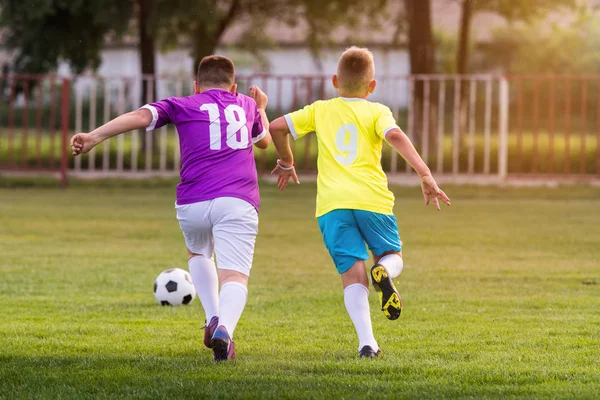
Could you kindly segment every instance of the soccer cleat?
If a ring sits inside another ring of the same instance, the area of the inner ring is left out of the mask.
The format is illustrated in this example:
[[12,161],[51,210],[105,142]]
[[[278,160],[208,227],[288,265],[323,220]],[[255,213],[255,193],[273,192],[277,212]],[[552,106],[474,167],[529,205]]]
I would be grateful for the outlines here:
[[208,324],[205,325],[203,329],[205,330],[204,335],[204,344],[207,348],[211,348],[211,339],[218,325],[219,319],[217,316],[213,316]]
[[399,318],[402,310],[402,301],[400,296],[387,272],[383,266],[375,263],[371,270],[371,275],[372,283],[378,295],[382,310],[388,319],[393,320]]
[[381,351],[379,348],[376,352],[371,346],[366,345],[360,349],[359,353],[359,357],[362,358],[377,358],[381,356]]
[[214,355],[213,359],[217,362],[222,361],[228,360],[236,358],[235,348],[235,344],[231,339],[225,327],[220,324],[215,331],[210,342],[211,348],[213,349]]

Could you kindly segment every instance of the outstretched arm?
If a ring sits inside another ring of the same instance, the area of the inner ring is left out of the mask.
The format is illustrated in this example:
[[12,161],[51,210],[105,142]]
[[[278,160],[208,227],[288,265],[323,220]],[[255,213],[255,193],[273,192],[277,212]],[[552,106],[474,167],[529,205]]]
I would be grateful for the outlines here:
[[288,137],[290,132],[287,122],[284,117],[279,117],[270,124],[270,130],[274,145],[277,151],[279,158],[277,165],[271,174],[278,174],[278,186],[280,190],[283,190],[287,185],[291,177],[295,183],[300,184],[294,167],[294,160]]
[[450,199],[437,185],[431,174],[430,170],[420,156],[407,135],[398,128],[395,128],[388,131],[385,137],[389,144],[414,168],[420,177],[421,181],[421,186],[426,206],[432,200],[437,210],[440,211],[439,200],[442,200],[445,204],[450,205]]
[[151,124],[153,118],[150,110],[143,108],[122,115],[101,126],[88,134],[84,133],[78,133],[71,138],[71,144],[72,152],[75,156],[89,152],[94,147],[105,140],[117,135],[136,129],[145,128]]

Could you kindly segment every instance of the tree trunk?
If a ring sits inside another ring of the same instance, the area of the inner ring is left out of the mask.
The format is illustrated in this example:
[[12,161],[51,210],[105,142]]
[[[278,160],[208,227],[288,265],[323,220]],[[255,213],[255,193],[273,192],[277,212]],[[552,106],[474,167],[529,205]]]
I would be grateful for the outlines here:
[[[474,0],[463,0],[461,18],[459,30],[459,38],[456,71],[459,74],[468,74],[470,34],[473,11],[473,4]],[[461,86],[461,99],[459,120],[460,132],[460,142],[459,144],[461,152],[466,146],[467,141],[466,139],[469,102],[469,90],[470,86],[468,81],[462,81]]]
[[[410,59],[411,74],[431,74],[435,72],[435,50],[432,26],[431,0],[405,0],[405,5],[406,17],[409,25],[408,34],[408,43]],[[416,80],[415,83],[414,94],[413,123],[413,139],[417,145],[422,142],[421,138],[425,135],[429,135],[430,141],[430,147],[435,144],[435,136],[432,129],[427,132],[422,132],[423,120],[422,111],[426,108],[423,106],[424,98],[424,86],[423,81]]]
[[435,72],[435,53],[431,17],[431,9],[430,0],[405,0],[406,12],[409,25],[409,31],[408,36],[410,57],[411,69],[411,74],[429,74]]
[[469,53],[470,31],[473,11],[472,6],[473,0],[463,0],[461,20],[459,31],[459,43],[456,70],[458,74],[466,74],[468,69]]
[[[198,66],[201,60],[205,57],[214,54],[219,41],[209,39],[208,37],[204,36],[207,39],[203,40],[199,40],[194,43],[194,47],[193,54],[194,59],[192,68],[194,78],[196,75]],[[196,37],[202,37],[201,35]]]
[[[142,86],[140,102],[140,106],[144,104],[158,100],[157,96],[155,76],[155,43],[154,38],[149,32],[147,23],[152,7],[153,0],[138,0],[139,12],[138,17],[139,43],[142,79],[141,82]],[[145,131],[140,130],[141,142],[141,150],[145,155],[146,147],[146,136]],[[158,147],[157,142],[157,135],[154,131],[152,134],[152,153],[156,152]]]
[[213,54],[220,41],[221,38],[226,30],[239,14],[241,10],[240,0],[231,0],[226,13],[216,25],[216,29],[209,31],[204,23],[200,23],[194,31],[192,36],[194,64],[193,67],[193,75],[195,76],[199,64],[203,57]]
[[[142,88],[140,104],[146,104],[149,100],[154,101],[158,100],[156,97],[156,86],[154,81],[155,77],[155,42],[153,37],[148,30],[147,22],[152,8],[152,0],[138,0],[139,10],[139,18],[138,22],[139,36],[139,43],[141,63],[142,83]],[[148,93],[149,86],[151,87],[151,93]],[[150,85],[146,82],[151,82]],[[148,97],[150,94],[150,100]]]

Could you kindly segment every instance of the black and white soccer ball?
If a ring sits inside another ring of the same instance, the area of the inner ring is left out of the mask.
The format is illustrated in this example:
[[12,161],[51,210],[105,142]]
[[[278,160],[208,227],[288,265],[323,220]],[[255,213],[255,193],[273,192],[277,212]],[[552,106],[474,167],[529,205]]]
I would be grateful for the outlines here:
[[196,292],[190,275],[187,271],[177,268],[176,268],[166,270],[159,274],[154,283],[154,294],[157,301],[164,306],[175,306],[186,305],[192,302],[192,301],[196,295]]

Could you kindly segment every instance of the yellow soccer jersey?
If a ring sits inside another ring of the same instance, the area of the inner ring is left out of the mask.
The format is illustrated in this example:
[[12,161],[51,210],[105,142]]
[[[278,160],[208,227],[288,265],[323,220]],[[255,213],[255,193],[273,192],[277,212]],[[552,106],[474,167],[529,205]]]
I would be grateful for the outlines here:
[[389,108],[379,103],[370,102],[364,99],[339,97],[330,100],[318,101],[295,112],[284,115],[293,138],[298,139],[314,131],[318,141],[318,169],[316,214],[317,218],[335,209],[356,209],[391,215],[394,203],[394,195],[388,188],[387,178],[381,166],[382,141],[389,130],[398,127]]

